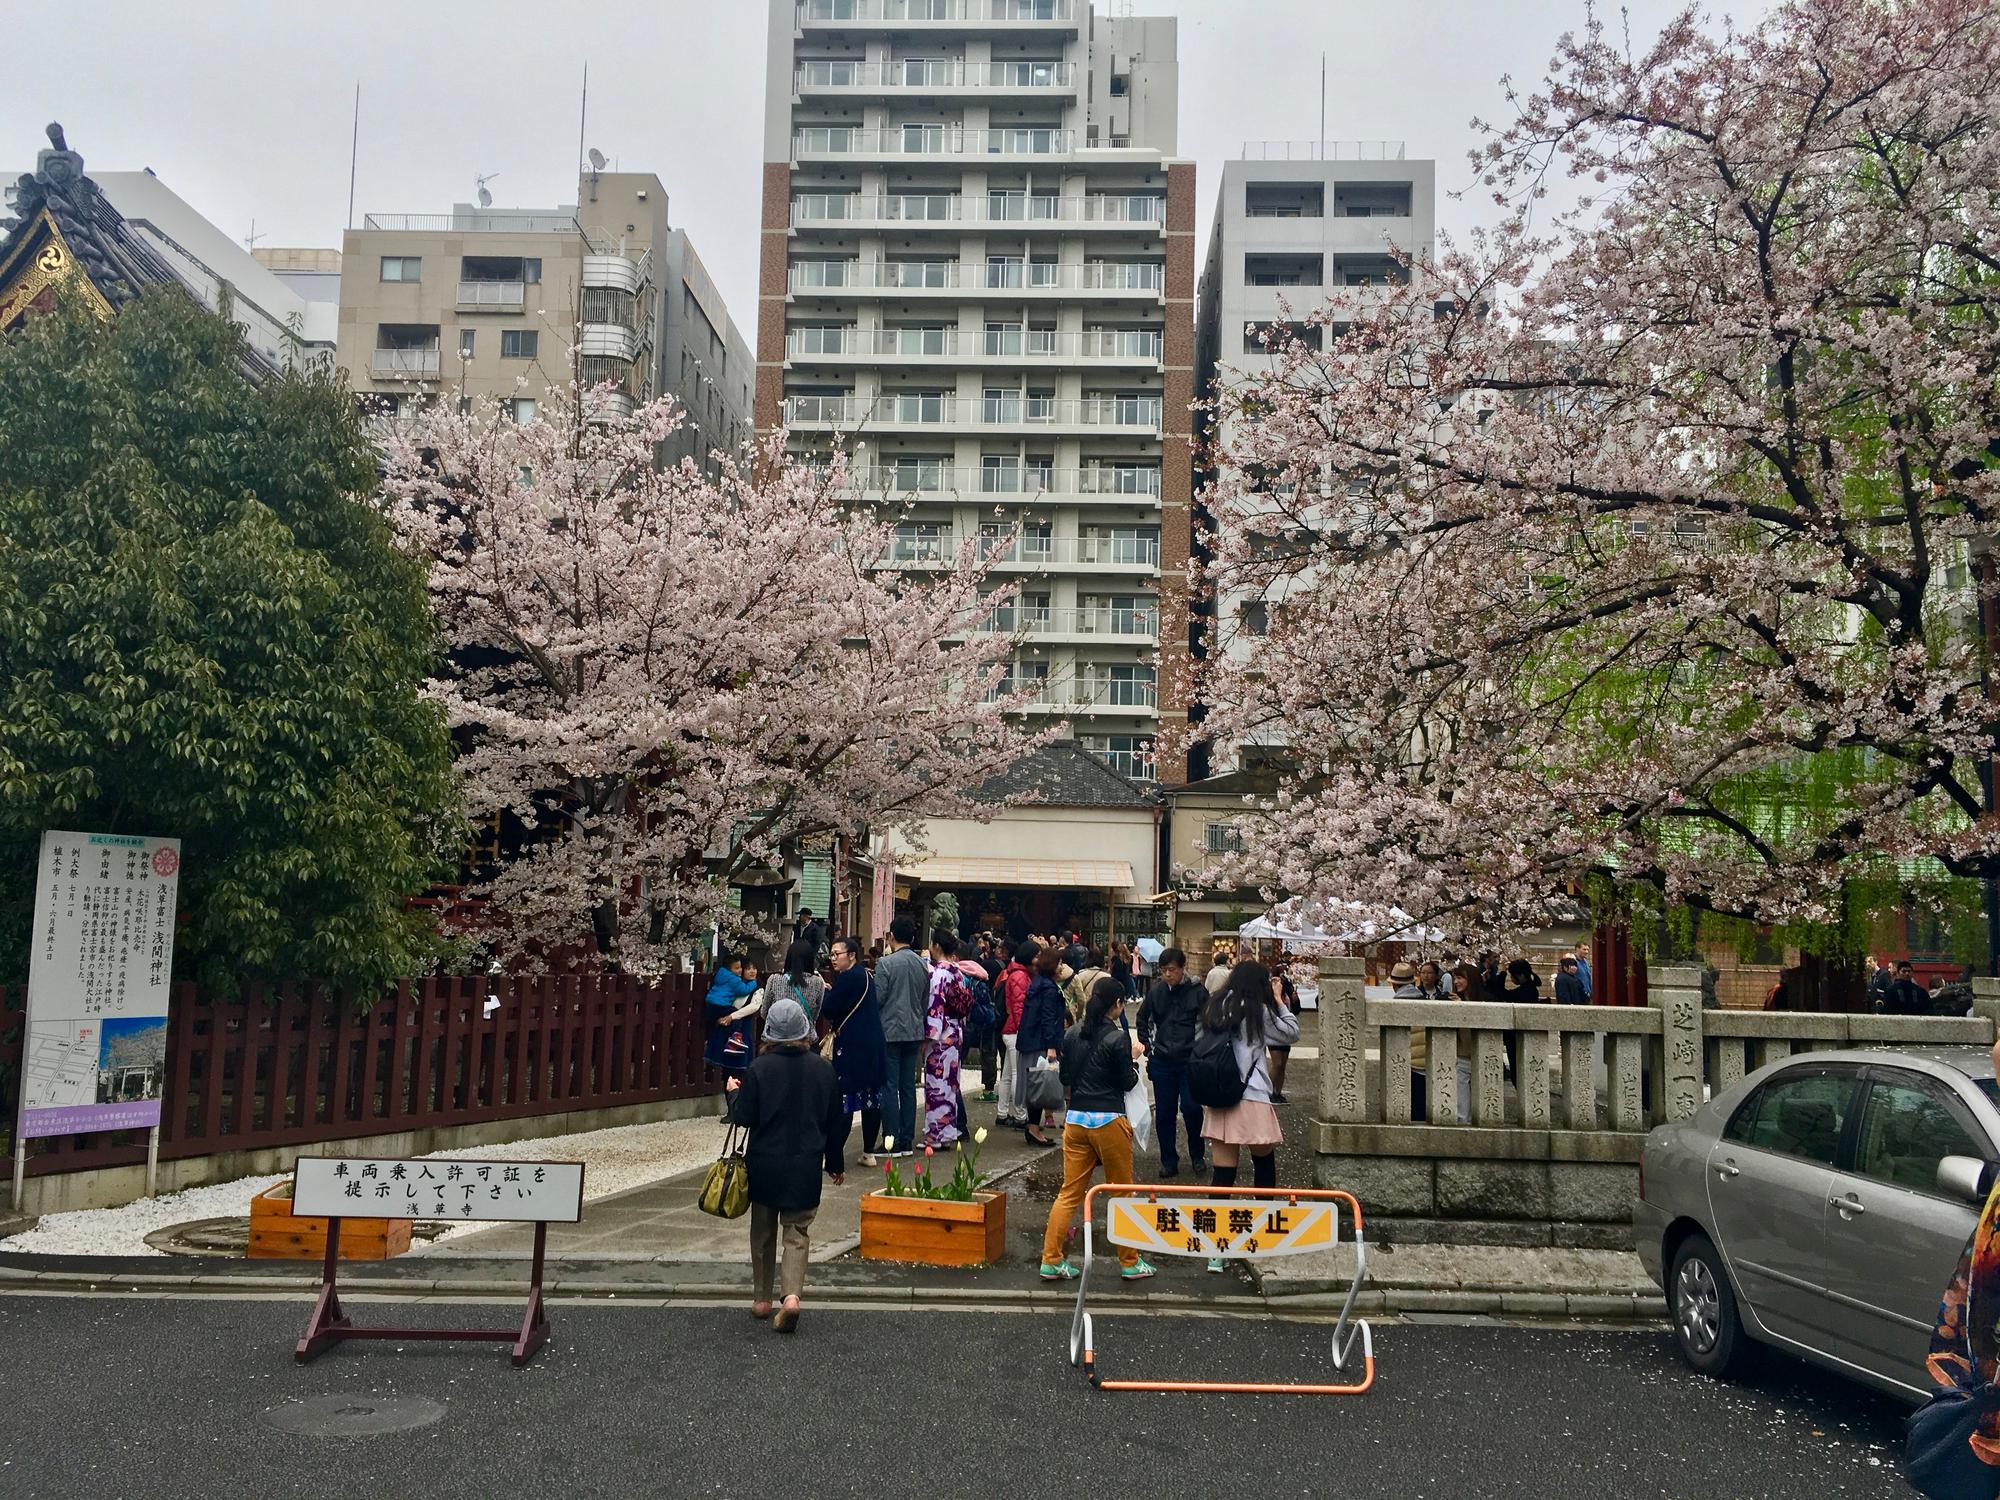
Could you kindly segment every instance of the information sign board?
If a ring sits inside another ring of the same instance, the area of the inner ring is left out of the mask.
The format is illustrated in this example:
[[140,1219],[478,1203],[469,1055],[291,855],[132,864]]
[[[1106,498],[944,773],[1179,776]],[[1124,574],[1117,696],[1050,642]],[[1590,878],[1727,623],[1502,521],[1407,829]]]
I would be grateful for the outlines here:
[[1295,1203],[1285,1199],[1224,1198],[1160,1201],[1114,1198],[1110,1205],[1108,1232],[1112,1242],[1150,1252],[1234,1259],[1297,1254],[1334,1247],[1338,1240],[1337,1205],[1326,1202]]
[[295,1216],[525,1222],[577,1222],[581,1215],[584,1166],[578,1162],[413,1159],[358,1157],[300,1157],[295,1166],[292,1212]]
[[179,839],[47,830],[38,863],[21,1094],[21,1138],[158,1126],[165,1083],[166,1040],[180,852]]

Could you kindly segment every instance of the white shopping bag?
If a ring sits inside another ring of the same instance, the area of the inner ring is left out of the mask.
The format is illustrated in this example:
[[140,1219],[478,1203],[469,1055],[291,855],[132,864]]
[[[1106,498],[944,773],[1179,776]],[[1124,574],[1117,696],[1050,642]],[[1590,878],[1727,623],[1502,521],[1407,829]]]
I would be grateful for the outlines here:
[[1152,1106],[1146,1084],[1143,1078],[1125,1095],[1124,1113],[1132,1126],[1135,1148],[1144,1151],[1151,1151],[1154,1146],[1154,1123]]

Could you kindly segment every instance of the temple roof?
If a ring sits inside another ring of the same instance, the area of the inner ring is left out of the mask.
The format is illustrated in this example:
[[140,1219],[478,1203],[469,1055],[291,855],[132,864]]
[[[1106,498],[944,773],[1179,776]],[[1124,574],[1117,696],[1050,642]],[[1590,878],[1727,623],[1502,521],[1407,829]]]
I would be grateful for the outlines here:
[[7,235],[0,242],[0,330],[12,325],[72,270],[79,271],[104,311],[111,311],[158,285],[184,285],[171,266],[127,223],[83,170],[82,156],[68,149],[60,124],[48,126],[51,148],[39,153],[35,173],[22,176],[12,188],[8,216],[0,222]]

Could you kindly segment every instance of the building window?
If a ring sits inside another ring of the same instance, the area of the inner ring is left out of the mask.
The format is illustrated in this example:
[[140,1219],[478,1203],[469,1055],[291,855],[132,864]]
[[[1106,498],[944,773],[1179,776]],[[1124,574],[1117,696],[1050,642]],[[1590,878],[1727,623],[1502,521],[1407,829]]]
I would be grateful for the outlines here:
[[1211,854],[1228,854],[1241,852],[1243,848],[1242,832],[1236,824],[1224,822],[1209,823],[1205,829],[1205,850]]
[[538,257],[531,257],[522,259],[522,278],[525,284],[539,284],[542,279],[542,260]]
[[470,329],[462,329],[459,333],[459,354],[462,359],[471,359],[475,354],[476,330]]
[[535,400],[528,398],[513,398],[509,404],[510,413],[516,424],[525,425],[535,420],[537,407]]
[[1266,636],[1269,629],[1269,606],[1264,600],[1245,602],[1238,611],[1242,629],[1245,634],[1256,637]]
[[420,282],[421,258],[412,256],[384,256],[381,260],[381,281],[386,282]]
[[538,353],[538,331],[525,329],[510,329],[501,331],[500,357],[507,359],[535,359]]
[[1154,742],[1151,736],[1131,735],[1083,736],[1080,741],[1085,749],[1096,755],[1115,771],[1135,780],[1151,780],[1154,775]]
[[1111,76],[1110,83],[1110,97],[1126,97],[1129,93],[1130,82],[1128,74],[1114,72]]

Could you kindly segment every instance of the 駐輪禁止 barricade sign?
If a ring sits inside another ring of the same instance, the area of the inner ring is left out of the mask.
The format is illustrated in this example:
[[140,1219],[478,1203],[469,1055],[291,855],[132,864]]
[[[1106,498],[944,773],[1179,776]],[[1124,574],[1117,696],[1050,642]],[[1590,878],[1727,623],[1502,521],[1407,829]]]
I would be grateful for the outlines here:
[[[549,1327],[542,1296],[547,1224],[580,1220],[584,1170],[583,1163],[340,1157],[300,1157],[295,1166],[292,1205],[293,1215],[327,1219],[323,1283],[313,1315],[294,1352],[297,1361],[307,1362],[335,1342],[353,1339],[414,1341],[481,1340],[512,1342],[512,1363],[523,1366],[546,1339]],[[470,1222],[534,1222],[535,1232],[528,1304],[519,1330],[358,1327],[344,1313],[337,1290],[339,1228],[342,1217],[399,1218]]]
[[14,1204],[20,1208],[28,1139],[136,1128],[149,1130],[147,1190],[153,1192],[166,1070],[167,1029],[180,853],[179,839],[51,830],[43,833],[37,869],[14,1166]]
[[[1110,1390],[1349,1395],[1365,1393],[1373,1384],[1374,1370],[1371,1326],[1351,1318],[1367,1267],[1361,1209],[1352,1194],[1338,1190],[1099,1184],[1086,1195],[1083,1211],[1084,1256],[1070,1338],[1071,1364],[1080,1364],[1095,1387]],[[1358,1341],[1360,1352],[1359,1378],[1342,1384],[1264,1383],[1103,1379],[1096,1367],[1093,1319],[1086,1306],[1095,1256],[1095,1212],[1100,1199],[1110,1200],[1106,1232],[1112,1243],[1155,1254],[1227,1259],[1267,1258],[1331,1249],[1341,1243],[1341,1217],[1347,1214],[1355,1256],[1354,1274],[1332,1335],[1332,1357],[1335,1371],[1350,1371]]]

